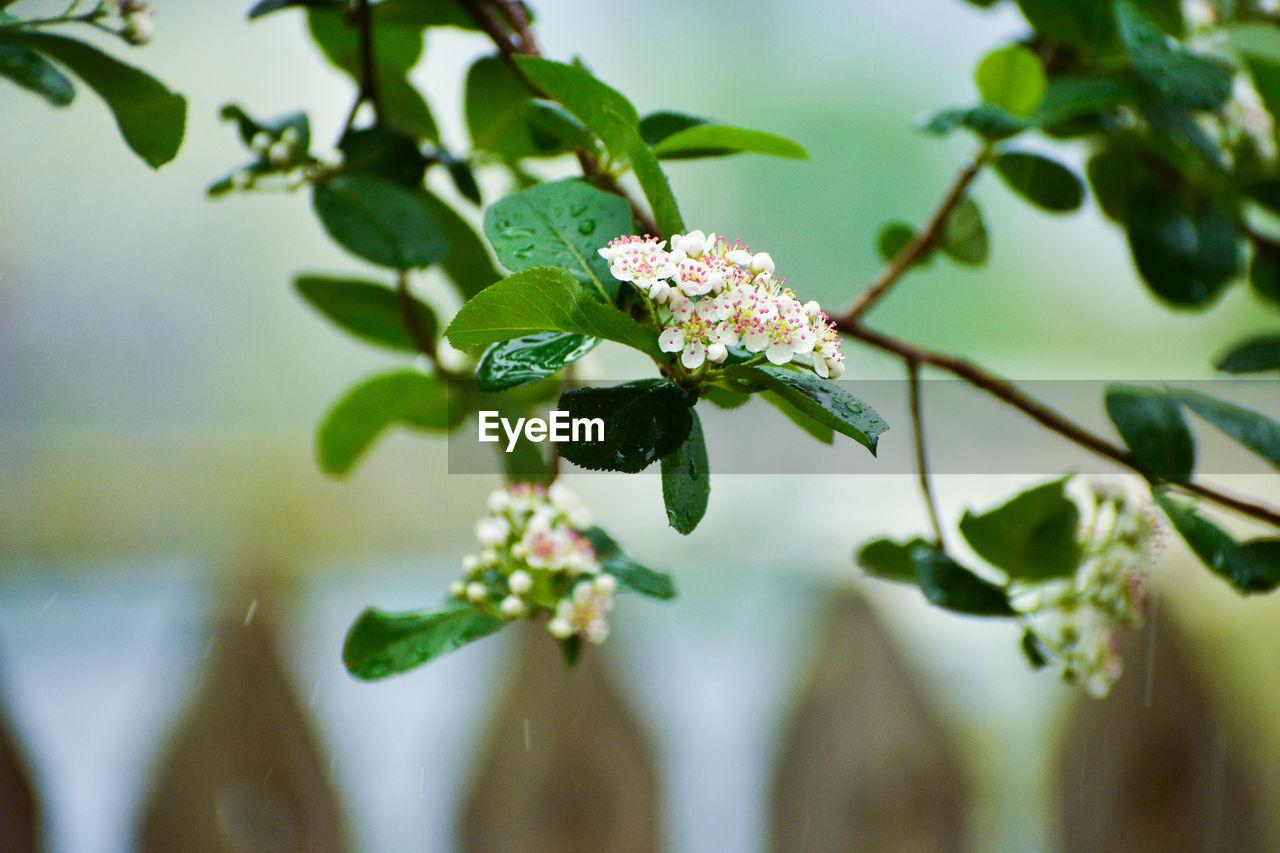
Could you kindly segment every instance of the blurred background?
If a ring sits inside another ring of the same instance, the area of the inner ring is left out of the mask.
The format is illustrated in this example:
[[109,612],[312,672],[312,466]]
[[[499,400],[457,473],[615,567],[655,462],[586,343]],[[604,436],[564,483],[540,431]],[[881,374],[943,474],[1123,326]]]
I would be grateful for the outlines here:
[[[350,84],[309,45],[302,16],[288,10],[248,25],[246,3],[159,2],[156,42],[125,55],[189,98],[187,139],[176,161],[153,174],[123,146],[106,109],[87,91],[63,112],[5,83],[0,159],[0,774],[0,837],[34,821],[46,851],[638,849],[752,851],[770,849],[1276,849],[1280,844],[1279,604],[1239,598],[1171,543],[1157,569],[1155,624],[1129,643],[1128,670],[1111,699],[1096,704],[1023,663],[1014,630],[928,609],[916,593],[861,578],[849,555],[866,538],[920,533],[927,526],[911,476],[717,476],[706,521],[687,539],[666,527],[656,475],[567,477],[604,526],[640,560],[673,572],[682,595],[672,606],[622,598],[607,646],[566,677],[550,645],[507,631],[396,680],[364,685],[347,677],[339,657],[344,630],[365,605],[404,610],[436,603],[472,545],[471,526],[497,476],[448,474],[444,440],[392,433],[347,480],[325,478],[312,460],[312,431],[329,404],[360,376],[400,362],[334,333],[293,295],[289,280],[300,270],[369,275],[325,238],[302,193],[205,200],[206,183],[243,159],[233,128],[216,120],[219,105],[234,99],[262,117],[305,108],[320,143],[336,134],[351,99]],[[646,112],[663,107],[778,132],[806,146],[809,163],[740,157],[667,167],[687,222],[767,249],[801,293],[837,306],[878,270],[874,238],[886,219],[924,219],[973,146],[962,134],[940,141],[912,129],[923,112],[976,99],[970,73],[979,56],[1024,31],[1014,7],[984,12],[958,0],[619,3],[564,0],[535,7],[545,55],[581,58]],[[1156,304],[1134,274],[1122,237],[1092,206],[1066,219],[1033,212],[988,176],[975,188],[994,240],[991,263],[978,271],[937,263],[904,281],[871,323],[1023,379],[1208,380],[1212,356],[1275,320],[1240,286],[1204,315],[1175,314]],[[413,79],[426,91],[451,148],[467,147],[459,112],[464,69],[490,46],[475,34],[433,30]],[[939,477],[943,516],[997,503],[1043,471],[1023,475]],[[899,379],[901,364],[848,344],[848,378]],[[1231,475],[1223,485],[1280,498],[1274,475]],[[414,283],[447,314],[449,290],[428,271]],[[629,365],[602,353],[598,374],[621,378]],[[1103,428],[1100,397],[1079,419]],[[1057,145],[1058,157],[1080,166],[1082,151]]]

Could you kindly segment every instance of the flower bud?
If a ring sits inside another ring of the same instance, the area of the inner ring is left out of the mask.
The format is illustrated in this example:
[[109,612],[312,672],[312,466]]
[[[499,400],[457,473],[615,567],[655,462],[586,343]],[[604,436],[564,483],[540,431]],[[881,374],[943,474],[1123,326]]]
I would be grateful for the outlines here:
[[461,600],[466,598],[466,585],[460,580],[454,580],[449,587],[450,594],[453,598]]
[[265,156],[273,142],[272,138],[266,131],[258,131],[252,138],[250,142],[250,148],[257,153]]
[[592,585],[595,591],[602,594],[611,594],[617,589],[617,580],[612,574],[602,573],[593,580]]
[[292,148],[282,141],[277,141],[269,146],[266,156],[271,165],[278,168],[286,166],[292,160],[293,154]]
[[486,600],[488,593],[487,589],[484,584],[477,582],[472,582],[466,586],[466,594],[468,599],[477,604]]
[[548,626],[548,630],[557,640],[564,640],[569,638],[573,633],[572,625],[566,620],[558,617],[549,621]]
[[772,276],[775,271],[775,266],[771,257],[768,252],[760,252],[751,257],[750,270],[755,273],[767,273]]
[[490,494],[487,500],[487,507],[490,513],[497,515],[508,511],[512,505],[512,501],[510,493],[506,489],[496,490]]
[[845,366],[843,361],[835,360],[827,360],[829,378],[833,380],[838,379],[845,372]]
[[470,576],[474,575],[480,571],[482,567],[482,562],[480,557],[472,554],[468,554],[462,558],[462,566],[464,573]]
[[284,128],[280,137],[281,141],[290,148],[294,149],[300,144],[301,140],[300,134],[296,127],[291,125]]
[[719,343],[713,343],[707,346],[706,355],[707,360],[713,363],[719,364],[724,362],[727,358],[728,353],[726,345]]
[[509,618],[518,618],[524,614],[526,610],[526,605],[521,599],[510,594],[501,601],[500,608],[503,614]]
[[592,585],[589,581],[583,581],[575,585],[572,591],[572,596],[573,602],[579,605],[587,603],[590,599],[593,592]]
[[508,585],[512,593],[519,595],[523,595],[528,593],[532,589],[533,583],[531,576],[525,570],[517,570],[512,573],[508,579]]

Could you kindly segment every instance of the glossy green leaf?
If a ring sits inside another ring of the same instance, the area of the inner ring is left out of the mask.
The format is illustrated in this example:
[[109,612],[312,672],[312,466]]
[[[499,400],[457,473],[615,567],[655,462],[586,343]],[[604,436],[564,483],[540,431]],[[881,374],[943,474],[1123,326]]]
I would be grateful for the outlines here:
[[1042,102],[1048,86],[1048,80],[1039,58],[1028,49],[1020,45],[1011,45],[990,52],[981,61],[975,70],[975,81],[983,101],[1000,108],[1015,117],[1028,118]]
[[1176,307],[1198,307],[1212,302],[1239,270],[1239,230],[1229,215],[1219,207],[1191,209],[1163,192],[1142,194],[1133,200],[1128,234],[1131,251],[1136,265],[1143,278],[1157,296]]
[[1255,293],[1264,299],[1280,305],[1280,245],[1260,242],[1255,243],[1254,254],[1249,267],[1249,279]]
[[1280,424],[1265,415],[1191,390],[1176,390],[1171,392],[1172,397],[1215,426],[1230,437],[1266,460],[1274,467],[1280,469]]
[[886,580],[912,584],[917,584],[917,568],[915,555],[919,550],[930,551],[936,550],[934,545],[921,538],[916,538],[905,543],[901,543],[888,539],[875,540],[864,545],[856,554],[855,560],[859,567],[872,576]]
[[948,217],[942,228],[939,240],[939,247],[947,256],[960,263],[973,266],[979,266],[985,263],[989,254],[989,242],[987,232],[979,206],[970,198],[966,197],[960,201]]
[[1084,189],[1082,181],[1070,170],[1055,161],[1039,155],[1022,152],[1008,152],[997,157],[992,165],[1010,188],[1033,204],[1047,211],[1058,213],[1070,212],[1079,208],[1084,200]]
[[694,530],[706,512],[710,491],[710,473],[708,457],[701,426],[696,411],[690,410],[691,420],[690,432],[684,442],[677,450],[661,459],[662,490],[666,512],[670,526],[683,535],[687,535]]
[[726,369],[726,375],[754,384],[772,391],[806,416],[853,439],[875,454],[879,435],[888,429],[888,425],[870,406],[848,392],[838,383],[813,375],[770,365],[736,366]]
[[416,139],[408,133],[392,126],[379,124],[366,128],[347,131],[337,145],[343,153],[343,169],[347,172],[377,175],[399,185],[412,189],[421,184],[428,162],[420,150]]
[[645,116],[640,120],[638,128],[641,136],[645,143],[651,147],[677,132],[701,125],[710,124],[707,119],[671,111],[658,111]]
[[[361,339],[392,349],[414,352],[417,348],[403,321],[398,295],[393,289],[379,284],[346,278],[306,275],[295,278],[294,287],[298,294],[314,308],[339,327]],[[425,333],[434,340],[437,334],[437,319],[430,307],[411,296],[411,302]]]
[[591,470],[607,470],[637,473],[656,461],[677,451],[689,436],[693,424],[692,401],[683,389],[666,379],[645,379],[610,387],[589,387],[570,390],[561,395],[558,406],[574,419],[585,418],[603,420],[603,440],[583,440],[558,443],[561,457],[579,466]]
[[917,582],[927,599],[936,606],[966,615],[1007,617],[1015,615],[1006,592],[1000,587],[980,578],[959,564],[945,553],[933,550],[916,549],[913,553],[917,566]]
[[1078,569],[1080,554],[1076,538],[1080,511],[1064,492],[1065,480],[1057,480],[1025,491],[999,507],[979,515],[967,510],[960,523],[960,530],[976,553],[1015,580],[1037,581],[1070,576]]
[[668,180],[654,154],[640,136],[638,130],[617,113],[605,108],[606,121],[610,123],[612,133],[625,142],[632,169],[651,207],[657,227],[662,236],[668,237],[685,230],[682,218]]
[[426,429],[449,429],[460,421],[462,413],[451,410],[447,388],[440,380],[413,370],[399,370],[366,379],[349,390],[326,414],[318,430],[316,440],[317,457],[322,469],[331,474],[345,474],[386,428],[396,423]]
[[703,398],[720,409],[729,410],[737,409],[751,401],[750,395],[719,386],[710,386],[703,389]]
[[991,105],[981,105],[976,107],[945,109],[932,114],[920,125],[920,129],[931,134],[942,136],[959,129],[968,129],[986,140],[995,141],[1006,139],[1032,127],[1029,121],[1015,117],[998,107]]
[[535,133],[530,123],[530,107],[532,95],[527,84],[517,76],[506,61],[495,55],[477,60],[468,71],[465,86],[464,107],[468,130],[474,147],[510,158],[533,156],[553,156],[571,149],[572,145],[555,133]]
[[313,209],[327,232],[338,244],[352,253],[379,266],[400,269],[420,268],[447,256],[448,246],[443,235],[420,199],[409,190],[381,177],[365,174],[338,175],[314,186],[312,198]]
[[771,133],[717,124],[697,124],[672,133],[653,146],[653,154],[661,159],[682,159],[721,156],[738,153],[756,153],[792,159],[808,159],[808,155],[804,148],[788,139]]
[[366,609],[348,631],[343,648],[343,661],[350,674],[363,680],[375,680],[406,672],[480,638],[494,633],[505,625],[505,621],[468,606],[455,606],[441,611],[421,611],[390,613],[373,608]]
[[489,207],[484,215],[484,231],[502,263],[515,272],[541,266],[562,267],[572,272],[582,284],[605,302],[616,296],[619,284],[609,273],[609,265],[598,253],[612,238],[633,233],[632,212],[625,199],[598,189],[578,180],[566,180],[535,186],[504,198]]
[[513,275],[481,291],[464,305],[446,329],[446,335],[456,348],[469,352],[498,342],[546,331],[575,333],[610,340],[630,346],[655,358],[661,358],[656,333],[635,321],[618,309],[597,300],[566,270],[555,267],[537,267]]
[[786,418],[813,438],[821,443],[830,445],[834,443],[835,430],[829,426],[818,422],[808,415],[800,411],[788,401],[771,391],[760,391],[758,396],[780,411]]
[[1138,74],[1158,93],[1173,104],[1193,110],[1207,110],[1219,108],[1231,94],[1233,72],[1222,60],[1196,54],[1174,41],[1131,0],[1115,0],[1114,11],[1121,41]]
[[912,225],[899,221],[891,221],[882,227],[877,239],[877,250],[880,257],[886,263],[893,261],[916,237],[916,230]]
[[622,95],[596,78],[583,68],[537,57],[517,56],[515,60],[523,73],[543,92],[561,104],[599,136],[611,154],[619,158],[629,156],[630,138],[621,133],[613,114],[621,117],[623,125],[635,130],[639,123],[639,117],[633,105]]
[[418,188],[415,194],[426,208],[449,247],[439,264],[465,301],[503,277],[494,262],[483,240],[472,225],[451,206],[429,192]]
[[1109,14],[1108,4],[1089,0],[1017,0],[1024,15],[1036,30],[1056,40],[1088,53],[1104,52],[1116,39],[1114,23]]
[[593,349],[598,344],[599,339],[578,334],[558,332],[541,332],[494,344],[485,352],[475,371],[481,391],[494,392],[537,382],[555,374]]
[[1171,482],[1183,482],[1190,478],[1195,462],[1195,446],[1194,439],[1177,403],[1163,392],[1152,389],[1123,385],[1111,385],[1106,389],[1105,402],[1107,413],[1140,467],[1154,477]]
[[34,49],[60,63],[81,79],[103,99],[111,111],[128,146],[152,168],[159,168],[175,157],[183,141],[187,106],[185,98],[172,92],[154,78],[138,69],[120,62],[86,43],[60,36],[26,31],[5,34],[10,40]]
[[1235,374],[1252,373],[1273,370],[1280,370],[1280,335],[1255,337],[1238,344],[1217,361],[1215,366],[1218,370]]
[[660,600],[672,600],[677,594],[674,582],[668,574],[643,566],[624,553],[616,542],[600,527],[593,527],[583,532],[594,548],[603,571],[618,578],[619,588]]
[[1095,198],[1105,214],[1116,222],[1127,223],[1136,215],[1146,216],[1150,198],[1161,195],[1163,182],[1145,157],[1137,151],[1124,148],[1108,148],[1095,153],[1087,163],[1086,172]]
[[1270,592],[1280,585],[1280,539],[1260,539],[1240,544],[1218,526],[1199,514],[1190,506],[1164,495],[1157,494],[1154,499],[1180,535],[1196,555],[1211,571],[1225,579],[1242,594]]
[[72,82],[48,60],[32,49],[12,42],[0,35],[0,76],[5,78],[43,97],[46,101],[55,106],[66,106],[72,102],[75,92]]
[[1043,100],[1028,120],[1037,127],[1049,129],[1085,116],[1107,112],[1121,105],[1134,103],[1140,99],[1142,93],[1139,85],[1132,72],[1082,75],[1060,75],[1050,80]]
[[466,6],[456,0],[379,0],[377,5],[377,22],[406,25],[421,29],[429,27],[450,27],[478,32],[482,28],[468,12]]

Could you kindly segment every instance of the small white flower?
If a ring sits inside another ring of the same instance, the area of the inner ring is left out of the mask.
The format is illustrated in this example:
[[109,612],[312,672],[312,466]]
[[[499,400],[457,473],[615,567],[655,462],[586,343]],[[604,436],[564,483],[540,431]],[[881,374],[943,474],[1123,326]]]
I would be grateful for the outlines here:
[[751,252],[741,249],[728,250],[725,256],[726,260],[740,266],[746,267],[752,265],[752,257]]
[[466,587],[466,594],[468,599],[477,604],[486,600],[488,593],[487,589],[484,584],[477,582],[471,582]]
[[450,594],[453,598],[461,600],[466,598],[466,584],[460,580],[455,580],[451,582],[449,589]]
[[281,168],[288,165],[293,157],[293,149],[282,141],[277,141],[269,146],[267,154],[267,158],[271,165],[278,168]]
[[510,526],[506,519],[502,518],[491,517],[477,521],[475,525],[475,533],[477,541],[484,547],[497,547],[505,544],[510,533]]
[[726,281],[722,273],[703,260],[689,257],[679,261],[671,275],[673,282],[686,297],[695,297],[710,293],[717,293],[725,287]]
[[553,507],[563,514],[572,526],[580,530],[590,527],[592,523],[592,516],[590,511],[575,494],[560,482],[556,482],[547,489],[547,497]]
[[487,508],[491,514],[498,515],[506,512],[512,507],[512,499],[510,493],[505,489],[500,489],[492,492],[487,499]]
[[606,594],[612,594],[617,588],[617,580],[612,574],[602,573],[595,578],[592,582],[592,587],[596,592]]
[[684,235],[673,235],[671,242],[672,251],[679,251],[692,258],[699,258],[716,244],[716,236],[713,232],[709,237],[700,230],[696,230]]
[[519,595],[525,595],[532,589],[533,585],[532,579],[528,572],[521,570],[516,570],[508,577],[508,585],[512,593]]
[[613,606],[612,592],[616,585],[604,580],[609,575],[603,575],[590,582],[582,581],[574,587],[570,598],[563,599],[558,602],[555,618],[551,622],[563,622],[569,629],[595,644],[603,643],[610,632],[607,617]]
[[559,640],[564,640],[573,635],[574,629],[570,622],[566,619],[557,617],[550,620],[548,624],[548,629],[552,636]]
[[798,302],[787,296],[779,296],[774,303],[776,314],[763,322],[756,322],[743,337],[744,344],[752,352],[764,352],[769,362],[778,365],[786,364],[797,354],[810,353],[818,339],[809,326],[808,316]]
[[652,238],[624,237],[611,241],[608,248],[600,251],[611,263],[610,272],[614,278],[620,281],[630,282],[643,291],[648,292],[659,282],[675,274],[677,265],[684,256],[680,253],[671,254],[664,250],[665,242]]
[[264,131],[258,131],[252,138],[250,142],[250,149],[261,155],[266,156],[273,142],[272,136]]
[[690,371],[699,367],[706,361],[708,345],[719,342],[718,313],[713,300],[703,300],[696,302],[684,296],[673,294],[669,306],[671,314],[670,321],[659,337],[659,348],[665,352],[681,352],[681,364]]
[[526,610],[526,605],[521,599],[513,595],[509,595],[502,600],[500,604],[500,608],[504,615],[510,618],[517,618],[525,614]]
[[462,566],[464,573],[470,576],[474,575],[480,571],[482,567],[482,562],[479,556],[469,554],[463,557]]

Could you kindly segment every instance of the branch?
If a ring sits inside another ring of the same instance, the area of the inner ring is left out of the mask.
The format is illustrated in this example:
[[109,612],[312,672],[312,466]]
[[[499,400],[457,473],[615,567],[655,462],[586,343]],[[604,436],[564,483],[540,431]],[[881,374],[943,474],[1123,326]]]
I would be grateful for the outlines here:
[[918,471],[922,493],[933,529],[937,548],[945,551],[945,544],[936,504],[931,485],[924,433],[919,376],[919,364],[915,360],[907,358],[906,363],[909,377],[911,412],[914,432]]
[[397,281],[396,296],[402,322],[419,352],[428,358],[439,372],[438,351],[435,340],[427,331],[416,308],[413,297],[408,287],[408,273],[404,270],[397,270]]
[[909,268],[919,261],[934,247],[942,232],[949,217],[964,197],[969,187],[990,158],[993,148],[989,143],[984,145],[965,169],[961,172],[925,227],[897,254],[877,279],[867,286],[846,311],[834,317],[837,322],[857,323],[897,282]]
[[[989,393],[1054,432],[1102,457],[1107,458],[1153,482],[1149,474],[1143,470],[1131,454],[1081,426],[1022,391],[1011,382],[962,358],[922,348],[877,331],[842,316],[835,319],[838,330],[847,335],[882,350],[896,354],[911,363],[932,365],[950,373]],[[1171,485],[1248,516],[1280,528],[1280,510],[1230,495],[1211,487],[1193,483]]]
[[381,101],[376,72],[376,63],[373,39],[373,23],[369,0],[354,0],[353,20],[359,32],[360,90],[348,124],[352,121],[361,101],[370,102],[376,121],[381,122],[383,117]]

